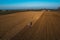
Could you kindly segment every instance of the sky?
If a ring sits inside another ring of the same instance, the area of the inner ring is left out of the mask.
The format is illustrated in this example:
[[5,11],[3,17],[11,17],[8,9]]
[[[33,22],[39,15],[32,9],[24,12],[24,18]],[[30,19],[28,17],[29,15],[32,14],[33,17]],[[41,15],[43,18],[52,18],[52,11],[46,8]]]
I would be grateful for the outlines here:
[[60,7],[60,0],[0,0],[0,9],[6,9],[4,10],[9,9],[36,9],[43,8],[56,9],[58,7]]

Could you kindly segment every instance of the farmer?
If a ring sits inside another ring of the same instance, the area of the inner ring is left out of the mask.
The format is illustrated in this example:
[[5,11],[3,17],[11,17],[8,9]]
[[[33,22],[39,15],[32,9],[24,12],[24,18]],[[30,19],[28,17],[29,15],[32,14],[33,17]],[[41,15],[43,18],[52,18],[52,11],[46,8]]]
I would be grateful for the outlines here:
[[30,27],[32,27],[32,22],[31,22],[27,25]]

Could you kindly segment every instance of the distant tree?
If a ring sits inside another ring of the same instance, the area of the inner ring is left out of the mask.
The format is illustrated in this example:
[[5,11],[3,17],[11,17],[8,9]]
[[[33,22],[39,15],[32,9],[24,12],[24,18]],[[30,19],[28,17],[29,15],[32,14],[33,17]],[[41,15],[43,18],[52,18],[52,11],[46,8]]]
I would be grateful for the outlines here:
[[58,7],[58,10],[60,10],[60,7]]
[[0,11],[2,11],[1,9]]

